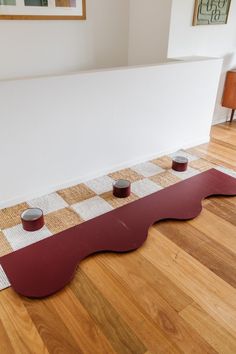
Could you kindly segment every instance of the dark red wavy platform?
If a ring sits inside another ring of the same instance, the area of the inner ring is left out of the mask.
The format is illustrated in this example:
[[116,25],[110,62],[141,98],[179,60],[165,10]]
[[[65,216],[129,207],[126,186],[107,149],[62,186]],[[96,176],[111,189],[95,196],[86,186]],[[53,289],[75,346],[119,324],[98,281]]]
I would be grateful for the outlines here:
[[204,198],[214,195],[236,195],[236,179],[213,169],[205,172],[136,201],[72,228],[22,249],[0,258],[0,263],[7,275],[14,290],[23,296],[40,298],[50,295],[61,289],[72,280],[77,266],[84,258],[96,252],[106,251],[123,252],[134,250],[140,247],[147,238],[149,226],[158,221],[165,219],[177,219],[184,220],[196,217],[202,209],[201,202]]

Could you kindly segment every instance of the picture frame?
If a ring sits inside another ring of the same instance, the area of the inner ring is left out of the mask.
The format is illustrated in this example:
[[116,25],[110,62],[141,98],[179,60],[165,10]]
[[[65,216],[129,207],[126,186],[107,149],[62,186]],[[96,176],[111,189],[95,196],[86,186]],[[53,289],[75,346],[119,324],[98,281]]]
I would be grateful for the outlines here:
[[0,0],[0,20],[86,20],[86,0]]
[[232,0],[195,0],[194,12],[193,19],[193,26],[204,25],[210,25],[227,24],[230,9],[231,1]]

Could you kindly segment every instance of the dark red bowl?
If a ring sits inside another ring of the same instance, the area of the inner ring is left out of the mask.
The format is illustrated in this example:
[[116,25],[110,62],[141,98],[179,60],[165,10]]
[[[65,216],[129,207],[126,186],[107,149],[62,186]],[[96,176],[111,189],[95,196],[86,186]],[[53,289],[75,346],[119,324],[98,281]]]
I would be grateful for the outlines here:
[[130,181],[123,179],[119,179],[113,183],[113,195],[116,197],[120,198],[124,198],[128,197],[131,193],[131,185]]
[[181,156],[177,156],[173,158],[172,163],[172,169],[176,171],[181,172],[186,171],[188,166],[188,159],[185,157]]
[[23,229],[27,231],[36,231],[40,229],[44,226],[44,220],[43,211],[39,208],[31,208],[24,210],[21,215],[21,218]]

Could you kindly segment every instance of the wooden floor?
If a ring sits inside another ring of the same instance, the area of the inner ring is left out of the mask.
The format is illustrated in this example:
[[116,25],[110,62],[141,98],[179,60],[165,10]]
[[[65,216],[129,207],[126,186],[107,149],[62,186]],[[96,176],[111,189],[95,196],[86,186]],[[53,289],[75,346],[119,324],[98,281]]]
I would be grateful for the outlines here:
[[[54,296],[43,300],[32,300],[20,297],[10,288],[0,293],[0,354],[11,353],[59,353],[66,354],[75,353],[108,354],[117,353],[123,354],[188,353],[209,353],[236,354],[236,198],[215,197],[204,201],[204,208],[202,214],[194,220],[186,222],[168,221],[162,222],[150,228],[149,236],[144,246],[136,252],[123,255],[105,254],[97,255],[82,262],[74,280],[67,288]],[[213,127],[211,143],[189,150],[210,161],[236,170],[236,121],[230,126],[226,124]]]

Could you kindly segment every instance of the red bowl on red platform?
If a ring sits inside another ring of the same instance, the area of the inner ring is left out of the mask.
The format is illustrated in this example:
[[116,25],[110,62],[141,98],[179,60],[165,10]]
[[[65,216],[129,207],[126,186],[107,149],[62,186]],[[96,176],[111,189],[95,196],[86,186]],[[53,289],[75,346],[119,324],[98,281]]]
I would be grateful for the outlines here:
[[44,220],[43,211],[39,208],[31,208],[24,210],[21,215],[21,218],[23,229],[27,231],[36,231],[40,229],[44,226]]
[[173,158],[172,163],[172,169],[176,171],[181,172],[186,171],[188,166],[188,159],[185,157],[181,156],[177,156]]
[[128,197],[131,193],[131,185],[130,181],[123,179],[119,179],[113,183],[113,195],[116,197],[120,198],[124,198]]

